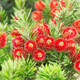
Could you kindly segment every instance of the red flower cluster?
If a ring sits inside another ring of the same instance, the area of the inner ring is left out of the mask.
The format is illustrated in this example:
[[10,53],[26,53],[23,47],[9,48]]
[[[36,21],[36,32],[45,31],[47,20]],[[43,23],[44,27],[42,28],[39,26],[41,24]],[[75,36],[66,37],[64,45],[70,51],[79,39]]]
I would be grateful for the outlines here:
[[59,1],[53,0],[50,2],[50,9],[54,9],[55,8],[59,5],[58,2]]
[[76,43],[76,41],[72,40],[67,40],[66,43],[67,41],[67,46],[65,50],[66,51],[70,51],[70,52],[74,51],[75,53],[76,49],[76,45],[75,47]]
[[74,66],[75,70],[78,70],[76,71],[80,72],[80,59],[79,59],[75,62]]
[[54,47],[54,38],[52,37],[38,36],[36,39],[36,42],[39,47],[43,49],[53,49]]
[[37,44],[32,40],[28,40],[25,44],[25,50],[29,53],[30,53],[34,52],[37,48]]
[[66,2],[64,0],[60,0],[61,5],[62,7],[66,7]]
[[69,54],[70,59],[71,57],[72,62],[76,62],[74,64],[75,71],[76,69],[79,73],[80,71],[80,50],[77,54],[74,50],[73,52]]
[[37,1],[35,4],[35,6],[36,10],[41,11],[43,11],[45,9],[45,5],[43,1]]
[[58,51],[63,51],[66,47],[66,41],[63,39],[59,39],[55,40],[55,49]]
[[57,14],[55,13],[59,13],[60,11],[61,10],[56,8],[52,10],[51,12],[51,16],[54,18],[55,17],[59,17],[55,15]]
[[[58,25],[55,20],[55,18],[59,18],[58,17],[57,14],[61,12],[64,8],[62,8],[67,6],[67,0],[60,0],[59,2],[56,0],[51,0],[48,7],[47,5],[46,7],[46,3],[45,5],[44,2],[40,0],[41,1],[36,1],[34,7],[35,5],[36,12],[35,10],[32,14],[32,18],[34,21],[38,21],[39,23],[40,24],[36,24],[34,28],[32,30],[32,36],[33,38],[35,33],[36,41],[32,40],[27,40],[26,43],[22,37],[21,39],[22,34],[19,33],[17,29],[15,29],[11,32],[11,36],[12,35],[17,37],[12,40],[12,41],[14,48],[12,51],[14,58],[18,58],[16,59],[22,58],[22,55],[25,59],[26,58],[28,53],[30,53],[32,57],[35,61],[42,61],[44,60],[46,55],[45,51],[50,50],[54,50],[55,48],[57,52],[64,51],[69,52],[68,57],[72,60],[70,61],[75,62],[74,65],[75,69],[80,72],[80,50],[77,54],[76,50],[77,51],[76,47],[76,43],[75,39],[77,35],[77,31],[80,32],[80,20],[77,20],[73,22],[72,26],[65,27],[67,26],[63,27],[65,28],[61,27],[65,25],[61,24],[60,23],[60,27],[61,35],[58,37],[54,37],[56,38],[51,37],[50,30],[51,32],[50,28],[47,23],[41,23],[41,21],[44,17],[45,14],[43,13],[47,13],[47,12],[45,9],[46,9],[47,7],[50,12],[48,12],[49,14],[50,13],[49,17],[53,20],[51,21],[56,25],[54,26],[58,26]],[[6,45],[4,44],[6,41],[6,37],[2,37],[5,35],[0,35],[0,48]],[[72,7],[72,3],[70,3],[68,7],[70,8],[68,10],[70,11]],[[15,21],[19,19],[15,16],[14,19]],[[58,19],[58,21],[63,20],[61,17],[60,19]],[[57,31],[56,29],[58,28],[55,28],[56,32]],[[2,44],[3,39],[4,41]]]
[[65,39],[72,39],[76,37],[77,36],[77,32],[75,28],[71,27],[67,27],[63,29],[62,32],[62,37]]
[[22,55],[25,59],[27,56],[27,54],[24,48],[22,47],[19,47],[15,48],[13,51],[12,49],[12,54],[14,57],[15,58],[20,59],[18,58],[22,58]]
[[39,22],[42,18],[42,13],[39,11],[35,11],[32,13],[32,17],[34,21],[38,21]]
[[46,49],[50,49],[54,48],[54,38],[52,37],[46,37],[45,40],[45,47]]
[[[37,11],[34,11],[32,14],[32,18],[35,22],[36,21],[40,22],[42,20],[44,12],[43,12],[46,7],[43,1],[38,1],[36,2],[35,3],[35,7]],[[51,13],[50,13],[52,17],[56,17],[55,13],[60,12],[61,9],[57,9],[57,5],[58,7],[59,5],[58,1],[54,0],[52,0],[50,3],[49,8],[51,9]]]
[[32,53],[31,54],[33,57],[35,61],[43,61],[45,58],[45,52],[43,50],[39,50],[37,49],[37,45],[35,41],[31,40],[29,40],[25,42],[24,39],[22,39],[19,35],[18,37],[12,40],[13,46],[15,47],[12,51],[13,54],[12,55],[14,56],[14,60],[16,57],[17,59],[22,58],[22,55],[25,59],[26,58],[28,53]]
[[6,39],[7,37],[5,32],[2,32],[0,35],[0,48],[4,47],[6,44]]
[[43,61],[45,59],[45,55],[46,55],[44,51],[42,50],[38,49],[34,52],[33,57],[35,61]]
[[80,20],[75,20],[73,23],[73,27],[77,29],[78,32],[80,32]]
[[42,17],[42,12],[45,8],[45,5],[43,1],[38,1],[35,3],[35,7],[37,11],[34,11],[32,14],[32,18],[35,22],[36,21],[40,22],[42,20],[43,16]]
[[13,29],[15,30],[11,31],[11,35],[14,36],[21,36],[21,35],[18,31],[17,29]]
[[44,47],[45,41],[45,36],[39,36],[36,38],[36,42],[37,44],[40,48],[44,48],[45,46]]
[[13,39],[12,42],[14,47],[19,47],[23,46],[25,41],[24,40],[24,39],[19,36],[18,37]]
[[[55,14],[61,12],[62,11],[62,7],[66,7],[66,4],[67,0],[60,0],[59,2],[56,0],[51,0],[49,4],[49,6],[43,3],[45,2],[41,1],[36,1],[34,7],[35,5],[35,9],[38,11],[34,11],[32,14],[32,18],[35,22],[36,21],[40,22],[42,19],[43,17],[44,19],[44,15],[47,14],[47,12],[47,10],[45,14],[45,9],[48,8],[50,12],[49,11],[48,13],[51,13],[49,14],[53,17],[51,18],[59,17]],[[70,11],[72,7],[72,3],[70,3],[69,8]]]
[[35,33],[38,37],[40,35],[44,35],[45,36],[50,35],[50,29],[48,25],[44,22],[43,24],[37,24],[32,30],[33,34],[32,35],[32,37]]

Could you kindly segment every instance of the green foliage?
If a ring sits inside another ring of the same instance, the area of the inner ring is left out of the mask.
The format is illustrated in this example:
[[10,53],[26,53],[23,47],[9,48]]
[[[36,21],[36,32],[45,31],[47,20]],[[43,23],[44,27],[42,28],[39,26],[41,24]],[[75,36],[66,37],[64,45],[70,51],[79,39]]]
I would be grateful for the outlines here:
[[1,7],[0,12],[0,22],[5,23],[8,21],[8,18],[6,13],[5,10],[4,11]]
[[[7,23],[10,23],[11,16],[14,12],[14,9],[16,9],[20,10],[25,8],[26,9],[33,7],[34,7],[34,5],[35,1],[38,1],[36,0],[0,0],[0,8],[3,8],[3,12],[5,9],[5,13],[6,14],[2,15],[1,14],[1,9],[0,11],[0,19],[1,19],[1,15],[2,16],[3,16],[2,19],[2,20],[1,20],[0,21],[1,22],[2,21],[3,22],[3,19],[5,22],[5,19],[3,17],[9,18],[8,19]],[[6,15],[7,13],[7,16],[4,15]]]
[[16,8],[20,10],[24,8],[25,4],[25,1],[27,0],[15,0],[15,4]]
[[26,61],[24,58],[18,60],[14,60],[14,61],[9,58],[9,60],[8,61],[4,61],[4,63],[2,65],[2,71],[0,71],[0,75],[1,79],[5,80],[3,79],[8,80],[32,80],[33,79],[35,74],[34,73],[36,69],[35,64],[35,62],[34,62],[28,58]]
[[9,13],[13,12],[12,11],[12,7],[14,6],[14,0],[0,0],[0,6],[4,8],[2,9],[4,9]]
[[[14,12],[15,15],[19,20],[14,21],[12,18],[11,22],[12,24],[10,28],[11,30],[15,28],[17,28],[20,33],[25,37],[25,41],[27,39],[31,39],[32,31],[33,28],[35,24],[36,23],[32,21],[30,17],[31,13],[31,8],[30,10],[26,10],[27,11],[30,13],[25,12],[25,10],[25,9],[24,9],[20,11],[18,10],[16,10],[15,14]],[[12,16],[13,18],[15,17],[13,16]],[[21,30],[22,29],[24,30]],[[26,33],[26,34],[25,35],[25,33]]]
[[65,74],[64,71],[62,71],[61,67],[59,67],[61,66],[55,63],[53,65],[49,64],[48,66],[46,63],[45,67],[43,64],[40,68],[39,66],[39,70],[36,75],[36,80],[66,80]]
[[[12,41],[11,42],[12,37],[9,32],[16,28],[22,35],[21,37],[25,40],[25,41],[29,39],[33,39],[33,41],[36,37],[35,34],[33,38],[31,35],[32,35],[32,30],[36,22],[32,21],[31,14],[32,10],[34,10],[34,8],[33,8],[36,1],[39,1],[37,0],[0,0],[0,8],[1,6],[0,13],[0,31],[5,31],[7,34],[7,45],[4,47],[0,49],[0,66],[2,63],[2,70],[0,72],[0,80],[34,80],[36,74],[36,80],[70,80],[75,80],[75,78],[73,76],[75,72],[74,67],[72,66],[74,66],[70,59],[67,55],[69,54],[65,52],[57,52],[55,49],[51,50],[45,50],[46,54],[46,57],[44,61],[42,62],[37,62],[37,66],[36,63],[31,59],[27,58],[27,60],[26,60],[23,58],[18,60],[14,60],[14,61],[8,58],[12,58],[12,54],[10,54],[10,52],[13,48]],[[49,25],[50,29],[51,37],[54,37],[54,39],[57,39],[61,37],[61,24],[68,26],[71,26],[74,20],[76,20],[80,18],[80,2],[77,0],[67,0],[66,7],[57,6],[59,7],[57,8],[62,8],[62,11],[59,13],[55,13],[58,17],[59,18],[55,18],[57,25],[53,24],[53,22],[51,20],[52,18],[50,14],[51,10],[49,6],[49,4],[51,0],[43,0],[46,8],[44,9],[43,14],[43,21],[41,22],[46,21]],[[10,20],[11,14],[12,16],[10,27],[7,23],[9,23],[8,20],[8,16]],[[36,73],[36,69],[35,65],[40,68],[39,69]],[[70,9],[69,10],[70,4],[71,2],[72,8]],[[15,16],[19,19],[18,20],[14,20]],[[61,0],[56,0],[59,1]],[[43,64],[42,66],[40,65]],[[13,15],[14,13],[14,17]],[[58,64],[55,64],[56,63]]]
[[[63,19],[61,20],[63,23],[63,25],[71,26],[74,20],[76,20],[80,18],[80,11],[79,13],[80,7],[80,1],[78,0],[67,0],[66,5],[66,7],[62,7],[62,11],[60,13],[56,13],[56,15],[57,15],[59,19]],[[70,7],[70,5],[71,5],[71,6]]]
[[[7,36],[7,41],[5,46],[1,48],[0,49],[0,66],[1,68],[1,64],[5,61],[3,60],[8,60],[11,56],[10,52],[11,48],[11,40],[9,36]],[[2,32],[6,32],[6,35],[8,35],[7,31],[8,33],[8,29],[9,25],[8,27],[7,22],[4,26],[1,22],[0,25],[0,34]]]
[[[69,54],[66,52],[64,53],[64,52],[58,52],[55,49],[53,51],[47,51],[47,57],[46,58],[47,60],[46,61],[51,64],[57,63],[61,65],[62,70],[64,70],[66,74],[67,77],[67,80],[69,79],[69,80],[71,80],[71,79],[74,80],[75,78],[73,77],[74,73],[75,73],[74,66],[70,59],[67,55]],[[74,78],[74,79],[73,79]]]
[[[9,19],[11,18],[11,14],[13,14],[13,9],[12,9],[14,5],[14,0],[0,0],[0,7],[1,7],[5,10],[5,14],[7,14],[6,18],[8,18],[7,24],[8,23],[9,23],[10,20]],[[4,16],[4,15],[3,14],[3,16]],[[5,22],[5,19],[4,20]]]
[[55,25],[50,19],[49,24],[51,36],[53,36],[55,39],[60,37],[61,35],[61,33],[60,33],[62,29],[61,28],[61,21],[58,21],[56,20],[57,25]]
[[49,6],[50,0],[44,0],[45,6],[45,8],[43,12],[43,20],[47,22],[48,23],[51,18],[50,11],[51,13],[51,10]]

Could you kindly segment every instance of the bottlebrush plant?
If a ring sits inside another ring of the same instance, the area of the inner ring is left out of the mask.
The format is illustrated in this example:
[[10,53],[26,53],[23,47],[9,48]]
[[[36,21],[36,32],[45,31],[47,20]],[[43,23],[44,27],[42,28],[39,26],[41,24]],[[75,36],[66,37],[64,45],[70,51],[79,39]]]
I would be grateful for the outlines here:
[[26,80],[24,79],[28,80],[26,79],[32,80],[34,78],[36,67],[35,66],[35,62],[33,62],[33,61],[29,59],[29,56],[26,61],[24,58],[20,59],[19,58],[18,62],[16,58],[14,61],[9,58],[9,60],[8,61],[4,61],[4,63],[2,65],[2,71],[0,73],[1,78],[0,79],[2,80],[6,79],[4,80]]
[[[10,80],[16,80],[14,79],[21,80],[64,80],[76,80],[76,78],[74,76],[75,73],[79,74],[80,70],[80,44],[79,46],[80,39],[79,41],[80,35],[79,28],[80,16],[79,12],[80,6],[80,2],[77,0],[44,0],[36,1],[34,5],[34,6],[36,10],[34,11],[25,8],[25,0],[23,1],[20,0],[19,4],[19,6],[17,2],[16,5],[17,8],[14,8],[14,15],[12,15],[12,19],[9,21],[12,23],[8,24],[5,25],[7,25],[6,27],[2,26],[1,25],[0,42],[0,49],[5,52],[3,53],[7,53],[11,54],[9,55],[6,60],[5,58],[2,62],[2,67],[0,73],[1,79]],[[5,66],[7,66],[6,70],[5,67]],[[15,70],[14,67],[14,66],[16,66]],[[3,62],[4,60],[6,61],[4,62]],[[7,40],[6,38],[7,36]],[[9,58],[10,56],[10,60]],[[30,57],[30,61],[29,59]]]
[[[64,70],[63,72],[60,66],[61,65],[58,65],[54,63],[54,65],[49,64],[49,65],[46,64],[45,66],[43,65],[42,64],[40,68],[39,66],[39,70],[37,74],[36,75],[36,79],[34,80],[48,80],[46,79],[53,80],[58,80],[56,79],[61,80],[66,80],[65,74],[66,75],[64,72]],[[46,75],[46,73],[47,73],[47,74]]]

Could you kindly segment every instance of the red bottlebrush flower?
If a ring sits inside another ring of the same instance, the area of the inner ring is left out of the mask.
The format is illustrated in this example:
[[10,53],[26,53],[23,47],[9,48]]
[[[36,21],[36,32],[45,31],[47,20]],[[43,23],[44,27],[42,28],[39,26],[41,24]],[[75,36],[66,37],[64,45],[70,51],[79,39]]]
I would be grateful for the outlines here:
[[19,36],[18,37],[13,39],[12,42],[14,47],[19,47],[23,46],[25,41],[24,40],[24,39]]
[[7,37],[5,32],[4,32],[0,34],[0,48],[4,47],[6,44]]
[[76,61],[76,57],[77,55],[75,50],[74,50],[68,54],[68,57],[72,60],[70,61],[75,62]]
[[14,21],[18,20],[18,19],[15,15],[14,17]]
[[40,48],[44,48],[45,42],[45,37],[43,36],[39,36],[36,38],[36,42],[37,44]]
[[79,60],[76,60],[75,64],[74,62],[74,67],[76,71],[80,72],[80,58]]
[[43,1],[37,1],[35,4],[35,6],[36,10],[41,11],[43,11],[45,9],[45,5]]
[[67,45],[65,51],[72,51],[76,50],[75,43],[76,45],[76,41],[72,40],[67,40],[66,43],[67,41]]
[[52,10],[51,13],[50,13],[53,18],[56,17],[57,17],[56,14],[57,13],[61,12],[59,11],[61,10],[56,8]]
[[54,46],[54,38],[52,37],[46,37],[45,40],[45,48],[48,49],[52,49]]
[[77,32],[75,28],[71,27],[67,27],[63,29],[62,32],[62,37],[65,39],[72,39],[76,37],[77,36]]
[[33,57],[35,61],[43,61],[44,60],[46,55],[44,51],[39,49],[38,49],[34,52]]
[[33,33],[32,36],[36,33],[37,36],[41,35],[45,36],[50,35],[50,29],[48,25],[44,22],[44,23],[40,25],[38,23],[32,30]]
[[66,7],[66,2],[64,0],[60,0],[61,5],[62,7]]
[[45,22],[43,22],[43,27],[44,25],[43,30],[44,28],[43,33],[45,31],[46,36],[47,34],[50,35],[50,29],[47,23]]
[[80,20],[75,20],[72,25],[74,25],[72,26],[78,30],[76,31],[79,31],[80,33]]
[[13,29],[15,30],[11,31],[11,35],[14,36],[19,36],[23,35],[19,33],[17,29]]
[[22,47],[19,47],[15,48],[13,51],[12,49],[13,57],[18,59],[21,58],[22,58],[22,55],[25,59],[27,56],[27,54],[24,48]]
[[38,21],[39,22],[42,18],[42,13],[38,11],[34,11],[32,14],[32,18],[34,21]]
[[56,39],[55,42],[55,49],[58,51],[63,51],[66,47],[66,41],[63,39]]
[[50,2],[50,9],[54,9],[55,8],[59,5],[58,2],[59,1],[54,0]]
[[36,43],[32,40],[28,40],[25,44],[25,50],[30,53],[34,52],[37,48],[37,47]]

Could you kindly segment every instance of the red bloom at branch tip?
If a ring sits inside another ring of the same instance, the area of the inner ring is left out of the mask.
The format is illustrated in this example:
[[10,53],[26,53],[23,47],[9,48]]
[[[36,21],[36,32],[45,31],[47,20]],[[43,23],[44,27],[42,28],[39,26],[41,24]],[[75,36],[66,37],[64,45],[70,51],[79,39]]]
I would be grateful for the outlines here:
[[75,28],[73,27],[67,27],[63,29],[62,32],[62,37],[65,39],[72,39],[76,37],[77,36],[77,32]]
[[42,36],[46,36],[50,35],[50,29],[48,25],[48,23],[47,25],[44,21],[43,24],[37,24],[32,30],[33,33],[32,36],[36,33],[37,36],[44,35]]
[[56,8],[54,9],[50,12],[50,13],[53,18],[55,17],[59,17],[55,14],[57,13],[61,12],[59,11],[61,10]]
[[66,2],[64,0],[60,0],[61,5],[62,7],[66,7]]
[[20,34],[16,28],[12,31],[11,30],[11,35],[14,36],[21,36],[23,34]]
[[37,44],[40,48],[44,48],[45,42],[45,37],[43,36],[39,36],[36,38],[36,42]]
[[39,11],[34,11],[32,14],[32,18],[34,21],[38,21],[39,22],[43,17],[41,12]]
[[37,1],[35,4],[35,6],[36,10],[41,11],[43,11],[45,9],[45,5],[43,1]]
[[73,25],[73,27],[77,29],[78,32],[80,32],[80,20],[75,20],[72,25]]
[[63,51],[66,47],[66,41],[63,39],[56,39],[55,42],[55,49],[58,51]]
[[72,40],[66,40],[67,44],[65,51],[71,51],[69,52],[76,50],[76,46],[74,45],[76,45],[76,41]]
[[6,45],[7,37],[5,32],[1,32],[3,33],[0,33],[0,48],[4,47]]
[[36,61],[43,61],[44,60],[46,55],[44,51],[39,49],[38,49],[34,52],[33,57],[33,59]]
[[75,64],[74,62],[74,67],[76,71],[80,72],[80,58],[79,60],[76,60]]
[[36,45],[35,41],[31,40],[28,40],[25,44],[25,50],[29,53],[30,53],[34,52],[37,48],[37,43]]
[[24,40],[24,39],[19,36],[18,37],[13,39],[12,42],[14,47],[19,47],[23,46],[25,41]]
[[45,48],[48,49],[52,49],[54,46],[54,38],[52,37],[46,37],[45,40]]
[[54,9],[55,8],[59,5],[58,2],[59,1],[53,0],[50,2],[50,9]]
[[27,54],[24,48],[22,47],[18,47],[13,50],[12,51],[13,57],[18,59],[21,58],[22,58],[22,55],[25,59],[27,56]]

